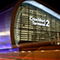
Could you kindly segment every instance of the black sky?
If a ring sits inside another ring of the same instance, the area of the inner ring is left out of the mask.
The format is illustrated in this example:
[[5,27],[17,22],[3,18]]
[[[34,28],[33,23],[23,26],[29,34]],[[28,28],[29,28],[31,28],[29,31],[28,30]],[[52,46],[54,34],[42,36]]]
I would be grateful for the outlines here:
[[[52,7],[60,12],[60,1],[58,0],[40,0]],[[1,0],[0,3],[0,10],[7,6],[8,5],[9,5],[17,0]]]
[[52,7],[60,12],[60,0],[40,0]]
[[0,10],[9,5],[16,1],[17,0],[1,0],[0,3]]

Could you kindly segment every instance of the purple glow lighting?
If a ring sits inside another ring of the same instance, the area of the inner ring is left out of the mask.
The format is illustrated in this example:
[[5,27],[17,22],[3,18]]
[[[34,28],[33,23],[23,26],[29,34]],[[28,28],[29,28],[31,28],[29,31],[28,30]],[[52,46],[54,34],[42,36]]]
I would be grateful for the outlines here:
[[14,7],[11,8],[1,13],[0,14],[1,15],[13,9]]
[[0,49],[6,49],[11,48],[13,47],[9,46],[0,45]]
[[10,26],[11,18],[13,10],[14,7],[12,7],[0,13],[0,49],[3,49],[12,48],[11,43],[10,30]]

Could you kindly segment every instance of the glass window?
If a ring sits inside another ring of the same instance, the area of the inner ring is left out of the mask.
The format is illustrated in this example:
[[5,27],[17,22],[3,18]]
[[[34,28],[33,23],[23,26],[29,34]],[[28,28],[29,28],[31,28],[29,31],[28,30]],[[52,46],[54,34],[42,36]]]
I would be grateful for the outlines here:
[[[37,7],[33,8],[29,5],[23,6],[25,5],[22,5],[18,8],[15,19],[14,32],[15,41],[18,43],[20,41],[52,41],[56,42],[58,34],[56,34],[60,32],[60,27],[59,29],[60,25],[60,22],[54,18],[53,18],[45,12],[40,9],[36,8]],[[58,36],[58,38],[59,38],[59,37]]]

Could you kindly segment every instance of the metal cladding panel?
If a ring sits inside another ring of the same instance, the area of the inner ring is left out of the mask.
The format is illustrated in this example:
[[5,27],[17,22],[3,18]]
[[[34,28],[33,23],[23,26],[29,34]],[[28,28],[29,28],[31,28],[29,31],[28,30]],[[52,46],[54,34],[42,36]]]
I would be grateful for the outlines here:
[[2,49],[3,47],[3,49],[7,48],[11,48],[11,43],[10,32],[10,28],[11,18],[13,10],[13,8],[9,9],[8,10],[1,13],[0,14],[0,49]]

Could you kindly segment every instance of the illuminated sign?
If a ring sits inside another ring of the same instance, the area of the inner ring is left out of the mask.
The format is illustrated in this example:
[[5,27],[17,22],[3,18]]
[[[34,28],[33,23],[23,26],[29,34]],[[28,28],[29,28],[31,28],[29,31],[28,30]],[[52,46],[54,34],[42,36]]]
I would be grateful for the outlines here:
[[50,24],[49,20],[42,20],[41,18],[37,18],[37,19],[32,17],[31,15],[29,19],[33,22],[34,25],[44,26],[49,27],[49,22]]

